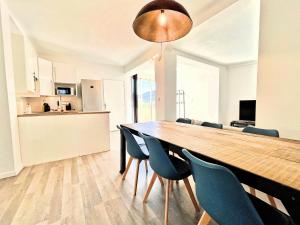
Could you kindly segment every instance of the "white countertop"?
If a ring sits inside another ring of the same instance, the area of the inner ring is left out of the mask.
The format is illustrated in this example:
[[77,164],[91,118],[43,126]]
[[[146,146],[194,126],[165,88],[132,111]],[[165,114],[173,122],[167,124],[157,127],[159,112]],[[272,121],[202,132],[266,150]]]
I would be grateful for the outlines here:
[[46,116],[63,115],[73,115],[90,114],[95,114],[110,113],[110,111],[106,111],[92,112],[73,111],[68,111],[60,112],[54,111],[52,112],[35,112],[27,114],[19,114],[18,117],[27,117],[42,116]]

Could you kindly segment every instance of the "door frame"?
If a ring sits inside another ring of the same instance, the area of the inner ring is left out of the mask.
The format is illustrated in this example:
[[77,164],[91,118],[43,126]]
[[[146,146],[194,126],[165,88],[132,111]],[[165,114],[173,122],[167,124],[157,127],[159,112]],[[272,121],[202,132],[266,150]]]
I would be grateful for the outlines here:
[[[103,83],[102,81],[103,88],[102,89],[103,103],[104,107],[104,111],[107,111],[106,107],[105,98],[105,93],[104,95],[105,89],[105,81],[118,81],[122,82],[123,90],[123,96],[124,112],[124,122],[125,122],[127,117],[126,102],[126,98],[125,94],[126,96],[125,87],[125,81],[122,79],[102,79]],[[116,131],[117,129],[116,127],[115,130],[110,130],[110,132]]]
[[132,76],[132,95],[133,111],[133,117],[134,123],[138,123],[138,98],[137,91],[138,85],[137,87],[138,74],[136,74]]

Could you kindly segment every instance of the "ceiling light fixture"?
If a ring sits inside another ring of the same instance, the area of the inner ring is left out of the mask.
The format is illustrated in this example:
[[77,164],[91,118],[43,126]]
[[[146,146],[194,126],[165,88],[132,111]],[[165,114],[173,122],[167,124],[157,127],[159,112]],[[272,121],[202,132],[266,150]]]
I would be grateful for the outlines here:
[[193,22],[190,16],[187,11],[182,5],[177,2],[173,0],[153,0],[144,6],[140,11],[136,17],[133,23],[133,28],[136,35],[145,40],[152,42],[156,42],[160,43],[173,41],[181,38],[188,34],[192,27]]

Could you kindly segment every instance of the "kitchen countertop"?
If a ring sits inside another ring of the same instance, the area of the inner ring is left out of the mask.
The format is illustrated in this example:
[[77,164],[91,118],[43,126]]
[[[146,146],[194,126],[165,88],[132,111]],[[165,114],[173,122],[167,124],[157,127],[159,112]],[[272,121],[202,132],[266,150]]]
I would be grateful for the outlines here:
[[110,111],[106,111],[92,112],[73,111],[65,111],[63,112],[35,112],[28,114],[19,114],[18,117],[26,117],[43,116],[47,116],[64,115],[74,115],[91,114],[97,114],[110,113]]

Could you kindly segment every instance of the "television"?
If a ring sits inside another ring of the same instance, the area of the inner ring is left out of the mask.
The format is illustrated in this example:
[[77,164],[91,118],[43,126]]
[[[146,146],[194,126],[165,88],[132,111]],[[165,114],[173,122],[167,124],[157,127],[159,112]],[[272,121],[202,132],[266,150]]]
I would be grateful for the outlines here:
[[242,100],[240,101],[239,110],[239,120],[254,121],[255,121],[256,104],[256,100]]

